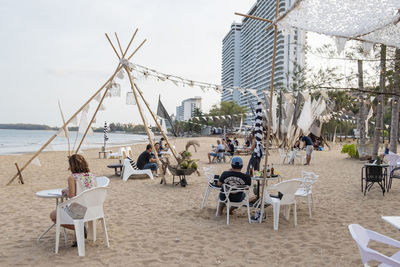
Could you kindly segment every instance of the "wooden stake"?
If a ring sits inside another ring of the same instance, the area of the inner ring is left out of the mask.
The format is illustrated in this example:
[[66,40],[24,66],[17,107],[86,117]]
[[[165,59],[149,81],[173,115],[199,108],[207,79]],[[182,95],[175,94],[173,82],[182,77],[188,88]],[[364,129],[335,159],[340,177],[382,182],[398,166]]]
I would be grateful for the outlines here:
[[137,84],[134,83],[134,85],[136,89],[141,97],[141,98],[145,104],[148,110],[152,116],[154,121],[156,124],[162,135],[166,141],[166,142],[171,150],[171,151],[177,162],[178,162],[178,158],[176,154],[176,152],[170,144],[170,143],[166,135],[162,129],[160,124],[158,122],[155,115],[154,114],[151,109],[149,105],[143,96],[142,92],[140,90],[137,85]]
[[118,58],[119,59],[121,59],[118,53],[110,39],[107,33],[105,33],[105,34],[107,38],[107,39],[112,47],[114,51]]
[[[265,150],[265,158],[264,167],[263,178],[264,178],[262,186],[261,203],[261,211],[259,221],[261,223],[263,219],[264,207],[265,200],[264,197],[264,192],[266,183],[267,173],[266,168],[267,168],[269,153],[268,155],[269,149],[269,145],[271,129],[272,113],[272,101],[274,89],[274,83],[275,65],[276,61],[277,39],[277,27],[278,26],[274,25],[274,41],[273,50],[272,67],[271,71],[270,102],[269,108],[270,108],[268,116],[268,121],[267,140],[267,144]],[[276,3],[276,7],[275,18],[277,19],[279,15],[279,0],[277,0]]]
[[19,178],[21,184],[24,184],[23,178],[21,172],[17,163],[15,163],[15,165],[17,169],[17,174]]
[[[94,99],[97,95],[114,77],[121,69],[122,68],[119,64],[112,76],[102,85],[100,89],[99,89],[81,106],[67,121],[61,128],[63,128],[67,126],[73,119],[76,116],[83,110],[88,103]],[[40,153],[57,137],[57,134],[54,134],[40,149],[36,152],[20,170],[21,173]],[[13,176],[9,182],[6,184],[9,185],[18,177],[18,172],[17,174]]]
[[130,41],[126,49],[125,48],[125,52],[123,54],[122,58],[125,58],[125,56],[130,47],[130,46],[136,35],[138,31],[138,28],[137,28]]
[[136,53],[143,45],[147,40],[146,38],[139,46],[128,58],[129,61]]
[[90,128],[93,122],[96,117],[97,113],[101,106],[105,97],[106,96],[109,89],[107,87],[97,107],[89,124],[75,152],[76,155],[78,153],[80,148],[83,143]]
[[117,34],[115,31],[115,35],[116,37],[117,43],[119,47],[122,57],[123,59],[123,53],[119,39]]
[[142,110],[136,92],[134,85],[133,79],[129,68],[128,66],[124,66],[125,70],[128,74],[129,79],[131,86],[132,91],[134,95],[137,106],[145,128],[147,134],[153,151],[158,165],[160,170],[162,170],[162,165],[158,157],[158,154],[155,148],[154,143],[151,136],[146,120],[142,112]]
[[273,21],[263,18],[255,16],[248,15],[236,12],[233,14],[241,16],[248,18],[254,19],[266,22],[273,23]]

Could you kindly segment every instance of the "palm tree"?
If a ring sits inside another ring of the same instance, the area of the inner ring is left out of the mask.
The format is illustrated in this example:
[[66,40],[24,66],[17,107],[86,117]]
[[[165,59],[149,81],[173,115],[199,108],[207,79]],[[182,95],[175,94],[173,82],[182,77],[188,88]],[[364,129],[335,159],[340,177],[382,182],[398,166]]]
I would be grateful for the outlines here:
[[[398,134],[399,120],[399,97],[395,94],[392,99],[392,110],[391,123],[390,146],[390,151],[394,153],[397,153]],[[393,92],[395,93],[399,93],[400,91],[400,50],[398,47],[395,52],[395,65],[394,69],[393,86]]]
[[386,46],[382,44],[381,47],[381,52],[380,57],[381,61],[380,66],[380,81],[379,92],[382,94],[379,94],[378,99],[376,118],[374,134],[373,145],[373,156],[377,156],[379,147],[380,133],[383,128],[383,116],[384,96],[385,84],[386,78],[385,80],[386,66]]

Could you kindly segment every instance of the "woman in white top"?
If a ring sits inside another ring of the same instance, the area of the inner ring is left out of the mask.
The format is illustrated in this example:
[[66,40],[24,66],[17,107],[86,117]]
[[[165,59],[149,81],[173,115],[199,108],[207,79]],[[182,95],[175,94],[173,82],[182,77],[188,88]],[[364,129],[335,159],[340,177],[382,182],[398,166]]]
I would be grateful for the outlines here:
[[[96,178],[94,174],[90,172],[87,162],[83,156],[78,154],[74,154],[69,157],[69,170],[71,171],[71,175],[68,178],[68,187],[62,191],[64,195],[68,197],[68,198],[72,198],[84,191],[98,186],[97,185]],[[51,212],[50,217],[53,222],[56,223],[56,210]],[[66,228],[74,230],[74,225],[61,225]]]

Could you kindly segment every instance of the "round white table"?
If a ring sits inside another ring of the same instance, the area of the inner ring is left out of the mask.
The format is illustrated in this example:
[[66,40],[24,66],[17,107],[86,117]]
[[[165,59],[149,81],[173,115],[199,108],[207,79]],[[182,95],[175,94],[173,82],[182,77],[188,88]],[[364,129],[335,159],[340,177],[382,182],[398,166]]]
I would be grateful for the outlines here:
[[[58,204],[58,203],[62,202],[68,197],[64,195],[62,195],[62,190],[60,187],[59,189],[55,189],[43,190],[35,193],[36,196],[40,198],[47,198],[56,199],[56,209]],[[55,226],[55,223],[54,223],[47,229],[38,237],[37,242],[39,242],[41,238]],[[64,236],[66,239],[66,235],[64,231]]]

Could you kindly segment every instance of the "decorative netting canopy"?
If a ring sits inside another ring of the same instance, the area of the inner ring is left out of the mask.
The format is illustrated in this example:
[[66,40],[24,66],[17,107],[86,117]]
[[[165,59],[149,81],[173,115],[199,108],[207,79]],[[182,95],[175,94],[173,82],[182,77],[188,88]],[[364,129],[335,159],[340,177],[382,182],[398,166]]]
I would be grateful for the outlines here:
[[352,39],[375,43],[381,43],[390,46],[395,46],[400,48],[400,0],[296,0],[290,9],[281,15],[277,20],[278,29],[287,30],[291,28],[297,28],[308,31],[334,36],[341,38]]

